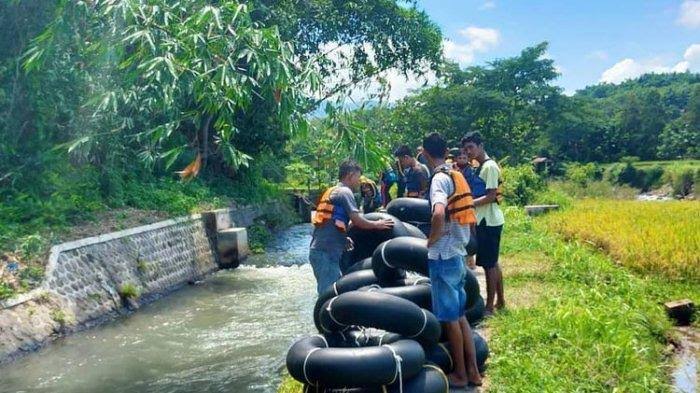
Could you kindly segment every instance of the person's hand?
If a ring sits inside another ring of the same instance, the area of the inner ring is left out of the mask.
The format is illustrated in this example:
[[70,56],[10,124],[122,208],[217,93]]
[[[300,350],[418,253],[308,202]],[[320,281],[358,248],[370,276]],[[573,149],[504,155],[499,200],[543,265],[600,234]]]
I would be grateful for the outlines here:
[[345,246],[346,251],[350,251],[354,250],[354,244],[353,240],[350,237],[346,237],[346,248]]
[[380,220],[374,221],[374,229],[377,230],[385,230],[393,228],[394,224],[394,222],[390,219],[382,219]]

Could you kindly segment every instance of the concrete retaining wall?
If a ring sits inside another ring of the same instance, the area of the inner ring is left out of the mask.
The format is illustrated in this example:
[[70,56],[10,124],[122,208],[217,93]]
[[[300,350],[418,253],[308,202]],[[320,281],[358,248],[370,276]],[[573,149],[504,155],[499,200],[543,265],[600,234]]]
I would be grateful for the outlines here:
[[218,269],[217,233],[230,227],[250,225],[263,209],[247,207],[237,210],[225,209],[198,215],[169,220],[145,226],[57,245],[52,248],[44,280],[40,288],[22,296],[0,303],[0,363],[25,352],[34,350],[58,335],[89,327],[138,307],[163,295],[186,283],[195,281]]

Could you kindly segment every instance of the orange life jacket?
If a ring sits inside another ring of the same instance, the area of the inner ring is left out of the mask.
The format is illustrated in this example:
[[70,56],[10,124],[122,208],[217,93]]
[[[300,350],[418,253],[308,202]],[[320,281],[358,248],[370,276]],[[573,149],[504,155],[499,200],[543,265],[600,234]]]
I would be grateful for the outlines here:
[[448,197],[447,212],[448,220],[456,222],[462,225],[476,224],[476,220],[475,209],[471,192],[469,185],[460,171],[448,168],[443,166],[436,170],[431,179],[438,173],[443,173],[449,175],[452,181],[454,192]]
[[346,231],[349,219],[344,211],[341,212],[342,209],[336,209],[336,206],[331,202],[330,198],[331,194],[337,187],[331,187],[322,193],[316,205],[316,211],[313,217],[312,222],[315,227],[319,227],[323,225],[328,221],[333,220],[336,227],[339,231],[344,232]]

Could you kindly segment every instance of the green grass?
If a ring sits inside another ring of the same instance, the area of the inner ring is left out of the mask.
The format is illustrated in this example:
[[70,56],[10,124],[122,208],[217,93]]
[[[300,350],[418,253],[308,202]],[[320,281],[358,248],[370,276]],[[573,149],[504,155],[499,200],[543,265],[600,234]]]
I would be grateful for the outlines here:
[[121,285],[119,289],[118,290],[119,295],[124,299],[137,299],[140,295],[140,291],[134,284],[130,283],[126,283],[126,284]]
[[[663,277],[654,275],[640,276],[616,265],[609,257],[586,243],[569,242],[549,231],[541,219],[534,220],[525,216],[518,207],[506,207],[507,220],[502,245],[502,261],[505,279],[507,310],[488,320],[486,326],[489,331],[491,354],[487,376],[488,392],[670,392],[669,377],[670,363],[669,342],[673,339],[672,326],[662,307],[662,302],[687,296],[697,303],[700,299],[700,286],[685,282],[670,282]],[[301,393],[301,384],[286,376],[277,393]]]
[[292,376],[287,375],[283,379],[281,384],[278,388],[277,393],[301,393],[303,388],[302,384],[291,377]]
[[671,324],[665,316],[661,302],[687,296],[697,302],[700,298],[700,286],[687,283],[670,283],[661,277],[635,275],[613,263],[610,258],[584,243],[568,242],[547,231],[543,223],[529,219],[514,209],[508,209],[502,250],[506,290],[506,299],[510,301],[508,311],[499,314],[488,321],[492,354],[488,374],[490,391],[501,392],[575,391],[580,392],[603,392],[610,391],[631,392],[648,391],[661,392],[668,391],[669,354],[666,349],[671,335]]
[[[700,167],[700,160],[656,160],[652,161],[641,161],[633,162],[633,166],[640,168],[647,168],[655,166],[662,166],[662,167],[678,165]],[[615,163],[608,163],[606,164],[601,164],[602,167],[606,168]]]

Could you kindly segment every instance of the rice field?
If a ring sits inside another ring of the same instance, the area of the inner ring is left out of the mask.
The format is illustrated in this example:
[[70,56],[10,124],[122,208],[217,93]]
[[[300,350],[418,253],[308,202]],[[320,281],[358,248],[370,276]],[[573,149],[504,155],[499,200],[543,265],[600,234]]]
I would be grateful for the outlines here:
[[562,234],[567,238],[582,241],[602,249],[620,264],[641,273],[650,274],[660,273],[672,280],[700,282],[700,202],[688,201],[651,202],[591,199],[576,201],[571,208],[547,216],[542,219],[548,228]]

